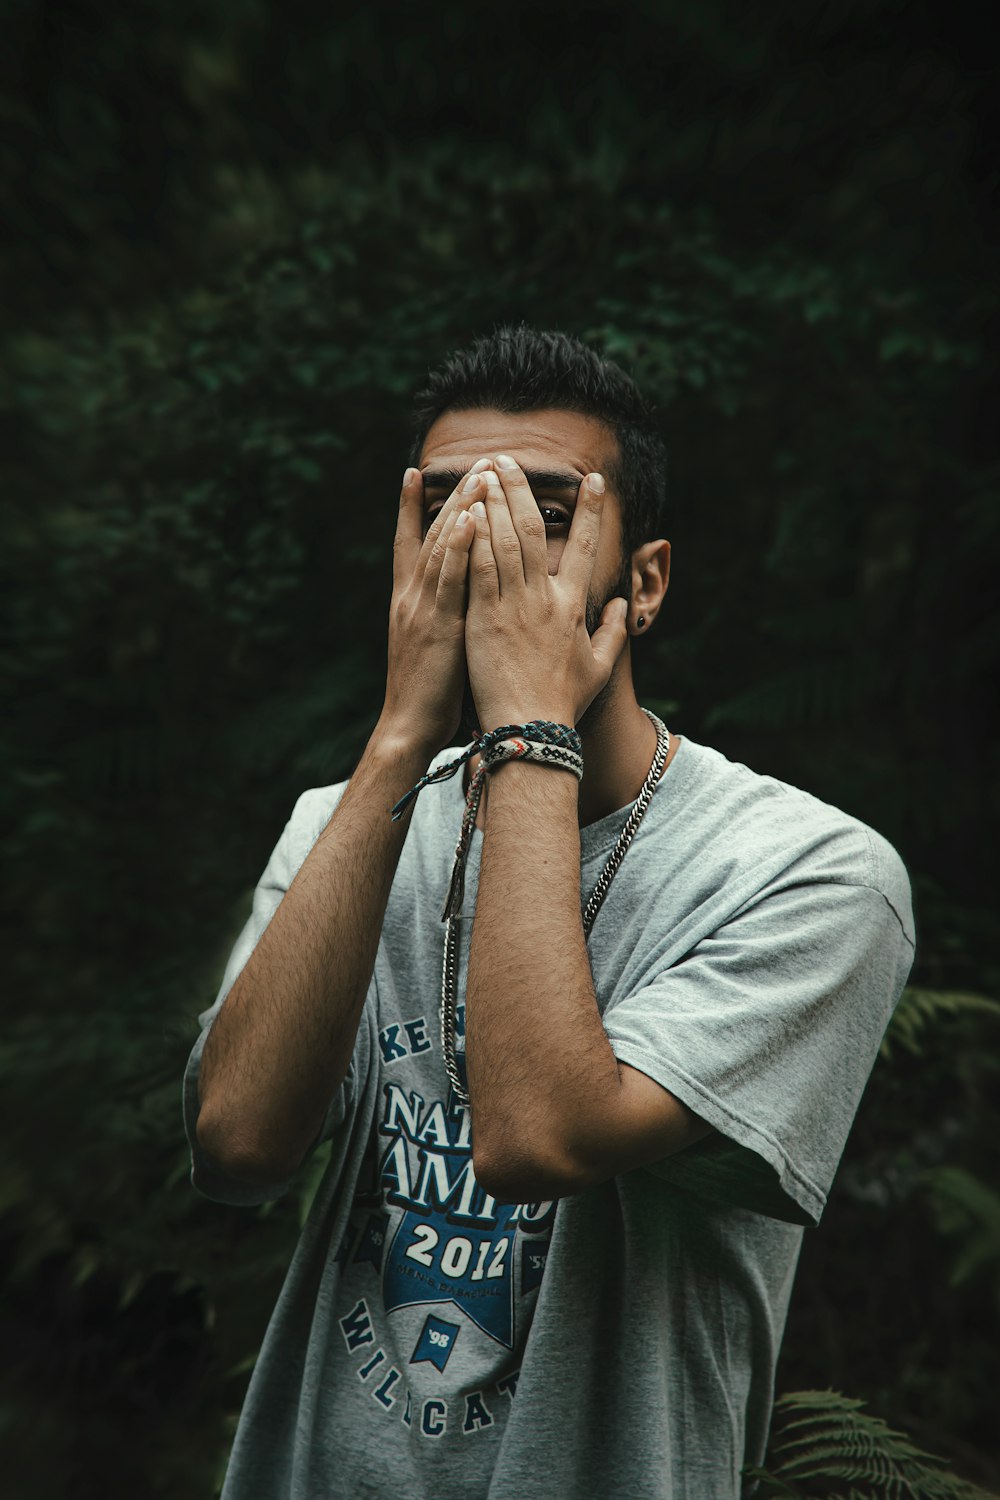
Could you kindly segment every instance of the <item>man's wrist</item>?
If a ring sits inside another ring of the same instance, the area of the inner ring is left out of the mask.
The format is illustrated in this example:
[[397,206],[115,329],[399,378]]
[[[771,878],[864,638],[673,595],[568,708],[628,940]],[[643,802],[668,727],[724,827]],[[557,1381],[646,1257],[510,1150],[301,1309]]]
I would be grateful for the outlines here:
[[369,751],[378,761],[422,775],[433,758],[442,748],[433,737],[422,735],[410,725],[401,723],[396,719],[383,715],[376,724],[369,741]]
[[499,800],[507,793],[520,796],[526,793],[532,796],[547,792],[554,798],[577,804],[580,781],[572,771],[560,766],[513,758],[494,765],[490,771],[490,781],[491,795],[496,787],[503,788]]
[[540,709],[536,707],[529,711],[522,708],[513,708],[505,712],[492,711],[487,715],[481,716],[480,723],[483,734],[488,733],[500,727],[510,725],[520,726],[539,721],[575,728],[576,714],[565,706],[557,709],[549,705]]

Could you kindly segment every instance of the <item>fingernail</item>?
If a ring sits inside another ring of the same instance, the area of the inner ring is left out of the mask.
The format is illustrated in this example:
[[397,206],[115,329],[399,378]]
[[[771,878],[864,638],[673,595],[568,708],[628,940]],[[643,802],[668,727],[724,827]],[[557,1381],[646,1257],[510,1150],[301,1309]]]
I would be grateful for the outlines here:
[[480,473],[489,466],[490,462],[489,458],[481,458],[471,467],[470,472],[473,473]]
[[480,501],[475,501],[470,508],[470,513],[479,519],[486,518],[486,510],[484,504]]
[[601,474],[596,472],[589,475],[589,484],[592,491],[597,494],[602,494],[605,490],[605,480]]
[[492,488],[500,488],[500,481],[498,475],[492,470],[488,470],[484,475],[485,480],[487,485]]
[[512,469],[517,467],[516,462],[511,456],[504,454],[498,454],[495,461],[498,466],[504,469]]
[[404,473],[403,480],[403,487],[407,486],[419,476],[419,470],[413,467],[407,467]]
[[468,523],[470,519],[470,515],[468,510],[463,510],[458,513],[455,520],[455,529],[463,529]]
[[479,484],[479,479],[478,475],[470,474],[462,488],[461,493],[466,494],[476,490]]

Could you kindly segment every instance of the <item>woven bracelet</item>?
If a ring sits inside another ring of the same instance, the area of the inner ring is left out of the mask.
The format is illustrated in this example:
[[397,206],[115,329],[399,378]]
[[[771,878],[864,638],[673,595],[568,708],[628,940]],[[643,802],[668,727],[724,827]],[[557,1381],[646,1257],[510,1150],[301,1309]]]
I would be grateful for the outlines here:
[[483,764],[488,772],[503,763],[514,760],[523,760],[569,771],[579,780],[583,774],[583,756],[568,746],[516,737],[510,737],[496,743],[483,753]]
[[[537,720],[522,724],[512,724],[501,726],[477,738],[454,760],[424,775],[392,808],[391,816],[393,821],[397,821],[425,787],[449,779],[477,752],[486,760],[494,748],[508,741],[515,740],[535,747],[544,746],[571,752],[580,764],[578,775],[582,777],[582,743],[576,730],[571,726]],[[512,755],[497,758],[497,763],[510,758],[528,758],[538,761],[540,756],[525,753],[516,757]],[[557,764],[551,757],[546,757],[544,763]],[[571,764],[564,769],[575,769]]]

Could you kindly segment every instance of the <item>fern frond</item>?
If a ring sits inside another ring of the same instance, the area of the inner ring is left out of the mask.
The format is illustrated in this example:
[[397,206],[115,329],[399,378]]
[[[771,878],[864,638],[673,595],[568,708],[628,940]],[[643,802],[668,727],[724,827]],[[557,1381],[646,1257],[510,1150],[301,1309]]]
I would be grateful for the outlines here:
[[803,1500],[803,1492],[797,1487],[791,1485],[781,1478],[763,1468],[748,1466],[742,1471],[745,1483],[750,1486],[754,1500]]
[[992,1265],[997,1276],[997,1295],[1000,1300],[1000,1194],[964,1168],[955,1166],[940,1166],[926,1170],[922,1177],[930,1190],[938,1231],[958,1239],[959,1248],[950,1277],[952,1285],[960,1285],[983,1268]]
[[923,1033],[945,1017],[972,1014],[982,1014],[1000,1018],[1000,1004],[988,997],[972,993],[928,989],[908,986],[903,991],[880,1047],[880,1056],[889,1058],[896,1043],[918,1056],[924,1051]]
[[[747,1471],[747,1479],[757,1479],[756,1500],[810,1500],[821,1495],[827,1500],[998,1500],[946,1470],[939,1459],[916,1446],[907,1435],[889,1427],[882,1419],[863,1411],[864,1402],[830,1390],[793,1392],[776,1401],[767,1468]],[[848,1488],[832,1489],[841,1480]]]

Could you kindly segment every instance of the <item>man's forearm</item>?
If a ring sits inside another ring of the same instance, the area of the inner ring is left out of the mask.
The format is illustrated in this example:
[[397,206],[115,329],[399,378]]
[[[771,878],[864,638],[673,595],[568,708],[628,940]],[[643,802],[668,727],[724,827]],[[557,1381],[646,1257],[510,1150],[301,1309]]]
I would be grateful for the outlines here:
[[581,920],[577,783],[570,775],[515,761],[504,766],[490,779],[483,853],[470,956],[466,1016],[467,1064],[478,1174],[490,1191],[503,1191],[505,1180],[535,1182],[542,1196],[558,1196],[591,1149],[590,1124],[612,1109],[619,1087],[619,1070],[599,1014]]
[[335,812],[303,864],[226,999],[206,1041],[199,1074],[199,1141],[207,1153],[234,1175],[260,1181],[277,1181],[295,1169],[317,1136],[329,1104],[349,1067],[363,1004],[369,986],[387,901],[410,818],[392,824],[389,810],[425,770],[430,753],[379,726],[375,732]]

